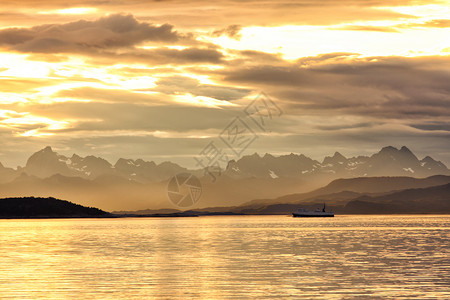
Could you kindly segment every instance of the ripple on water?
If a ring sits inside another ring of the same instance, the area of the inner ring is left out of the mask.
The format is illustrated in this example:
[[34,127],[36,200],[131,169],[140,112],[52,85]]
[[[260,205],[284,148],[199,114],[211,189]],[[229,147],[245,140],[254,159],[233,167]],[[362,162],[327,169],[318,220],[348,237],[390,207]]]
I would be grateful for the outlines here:
[[383,299],[390,298],[450,298],[450,216],[338,216],[332,219],[301,219],[282,216],[222,216],[224,217],[120,219],[108,220],[0,220],[0,297],[28,299],[41,298],[51,299],[70,298],[138,298],[149,297],[176,298],[288,298],[296,297],[322,299],[363,298]]

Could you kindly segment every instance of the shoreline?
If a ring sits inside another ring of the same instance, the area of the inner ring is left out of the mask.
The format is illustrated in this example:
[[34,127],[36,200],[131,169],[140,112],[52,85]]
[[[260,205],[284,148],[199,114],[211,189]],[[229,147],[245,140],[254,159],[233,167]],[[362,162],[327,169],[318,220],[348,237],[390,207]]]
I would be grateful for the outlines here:
[[[4,216],[0,216],[0,220],[30,220],[53,219],[111,219],[134,218],[188,218],[197,217],[220,216],[281,216],[292,217],[292,214],[261,214],[225,213],[189,214],[176,213],[172,214],[124,214],[122,215],[118,214],[114,214],[103,216],[42,216],[22,217],[12,216],[8,217]],[[450,216],[450,213],[439,213],[396,213],[374,214],[339,214],[334,216],[353,216],[357,215],[372,216],[414,215],[414,216],[421,215],[433,215]],[[296,219],[302,219],[301,217]]]

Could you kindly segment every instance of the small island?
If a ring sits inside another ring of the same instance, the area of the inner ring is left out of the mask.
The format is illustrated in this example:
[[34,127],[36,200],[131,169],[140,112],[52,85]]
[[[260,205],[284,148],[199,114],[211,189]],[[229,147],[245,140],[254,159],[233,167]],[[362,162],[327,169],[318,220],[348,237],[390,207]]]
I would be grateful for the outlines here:
[[63,200],[56,199],[52,197],[45,198],[35,197],[20,197],[16,198],[6,198],[0,199],[0,219],[21,219],[52,218],[107,218],[114,217],[114,215],[94,207],[87,207]]

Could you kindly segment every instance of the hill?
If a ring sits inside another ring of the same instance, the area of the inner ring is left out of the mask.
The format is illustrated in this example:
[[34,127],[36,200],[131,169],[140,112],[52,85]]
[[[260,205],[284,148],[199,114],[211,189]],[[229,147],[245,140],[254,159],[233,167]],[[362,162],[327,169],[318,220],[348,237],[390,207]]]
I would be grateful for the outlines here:
[[75,218],[98,217],[112,217],[111,214],[96,208],[83,206],[66,201],[53,198],[52,197],[48,198],[22,197],[24,198],[6,198],[0,199],[0,218]]
[[413,189],[409,189],[377,197],[363,196],[355,199],[349,202],[345,205],[344,210],[346,213],[365,214],[407,213],[427,213],[446,214],[450,213],[450,184],[426,188]]
[[[241,214],[287,214],[296,210],[299,206],[307,208],[315,208],[325,202],[329,208],[339,213],[408,213],[450,213],[450,209],[445,204],[447,200],[444,187],[450,184],[450,176],[437,175],[424,178],[400,177],[380,177],[340,179],[335,180],[323,187],[307,193],[287,195],[273,199],[257,199],[235,207],[211,207],[198,210],[212,212],[231,212]],[[409,196],[417,202],[408,202]],[[403,202],[398,201],[403,198]],[[416,198],[421,195],[420,199]]]
[[325,199],[331,203],[335,203],[353,199],[357,196],[365,194],[381,194],[408,189],[419,188],[424,188],[442,185],[450,183],[450,176],[436,175],[424,178],[403,177],[366,177],[339,179],[334,180],[327,185],[307,193],[301,193],[291,194],[272,199],[256,199],[243,204],[239,207],[248,208],[253,208],[256,206],[271,204],[311,202],[318,199]]

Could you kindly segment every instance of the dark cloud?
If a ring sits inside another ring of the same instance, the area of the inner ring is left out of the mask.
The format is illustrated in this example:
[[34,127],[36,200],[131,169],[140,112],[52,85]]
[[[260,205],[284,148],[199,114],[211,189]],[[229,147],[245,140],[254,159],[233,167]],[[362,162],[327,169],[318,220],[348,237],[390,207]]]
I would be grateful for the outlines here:
[[364,122],[362,123],[349,124],[335,125],[319,125],[315,127],[318,128],[318,129],[326,131],[339,131],[345,129],[365,128],[369,128],[373,127],[377,125],[381,125],[381,123],[373,122]]
[[264,90],[286,102],[290,110],[317,110],[324,114],[328,113],[353,114],[364,116],[372,115],[381,118],[397,118],[401,119],[435,117],[450,117],[450,74],[447,70],[450,64],[450,57],[418,57],[414,58],[384,57],[355,58],[335,61],[334,56],[319,57],[315,60],[309,59],[306,65],[304,60],[288,65],[280,66],[264,65],[241,68],[237,67],[229,70],[220,72],[226,82],[252,85]]
[[154,25],[143,22],[138,22],[132,15],[114,14],[92,21],[81,20],[64,24],[49,24],[31,27],[32,28],[9,28],[0,30],[0,45],[22,52],[52,53],[77,52],[81,53],[87,52],[134,47],[144,42],[156,42],[173,43],[187,41],[191,38],[180,34],[173,30],[173,26],[168,24],[159,25]]
[[293,85],[297,86],[308,85],[314,83],[315,72],[307,69],[298,68],[296,65],[284,66],[261,65],[259,66],[255,66],[243,68],[238,68],[226,71],[223,72],[225,81],[247,83],[263,85],[293,86]]
[[242,28],[242,26],[238,25],[232,25],[220,30],[215,30],[212,34],[212,36],[217,37],[224,35],[233,39],[240,40],[241,37],[240,32]]
[[445,131],[450,132],[450,124],[448,123],[443,123],[433,122],[429,122],[431,123],[415,124],[411,124],[410,126],[417,129],[428,131]]
[[147,50],[139,49],[132,49],[123,53],[110,52],[110,51],[98,53],[96,52],[89,54],[94,57],[89,63],[101,65],[106,63],[106,65],[119,63],[140,63],[154,66],[157,65],[173,65],[196,64],[220,64],[224,62],[223,60],[224,56],[219,50],[212,48],[194,48],[176,49],[163,47]]
[[[86,55],[95,58],[91,63],[96,64],[114,64],[118,62],[137,62],[151,65],[206,63],[212,64],[221,63],[223,55],[215,46],[197,42],[193,38],[191,34],[182,35],[175,31],[172,25],[166,24],[158,26],[143,22],[139,22],[131,15],[115,14],[92,21],[82,20],[64,24],[50,24],[26,28],[11,28],[0,30],[0,45],[16,51],[34,54],[29,59],[43,58],[45,61],[65,58],[50,56],[47,60],[45,55],[63,53],[70,53]],[[170,44],[183,45],[190,45],[191,47],[180,49],[161,47],[149,49],[136,48],[140,43],[162,43],[166,46]]]

